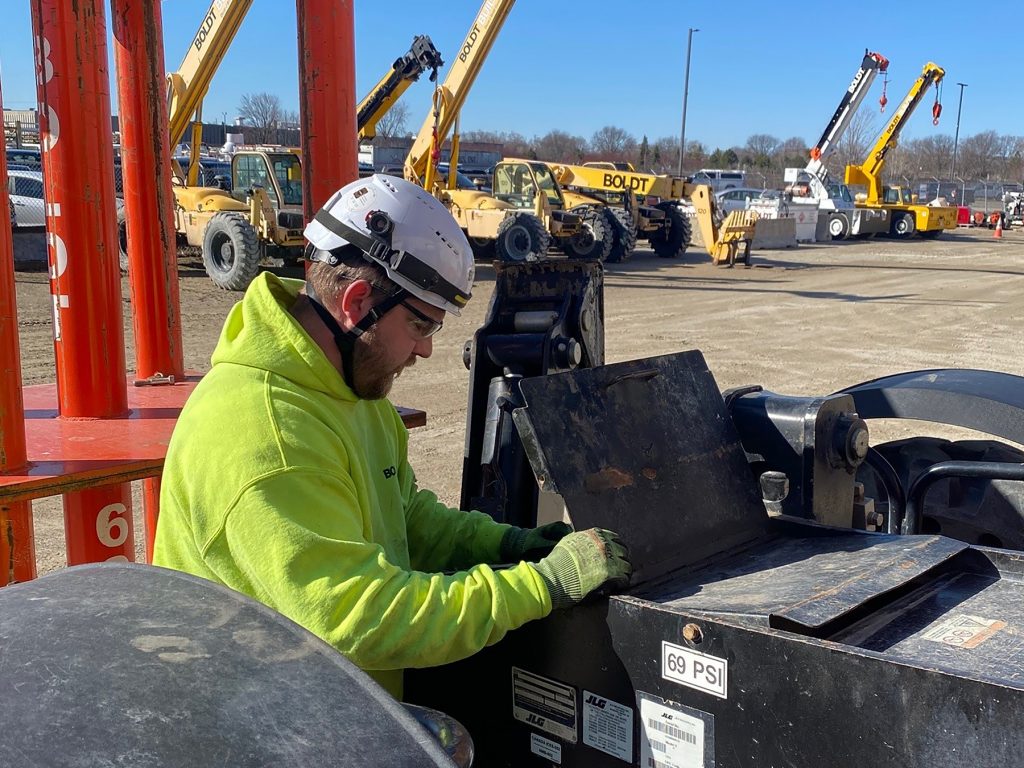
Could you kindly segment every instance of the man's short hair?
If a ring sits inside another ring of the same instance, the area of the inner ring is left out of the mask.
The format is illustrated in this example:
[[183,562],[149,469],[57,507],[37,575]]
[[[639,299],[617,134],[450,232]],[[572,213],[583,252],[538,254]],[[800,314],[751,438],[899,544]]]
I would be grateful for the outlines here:
[[398,290],[398,286],[378,267],[367,262],[355,246],[346,246],[333,252],[342,262],[335,266],[318,261],[310,262],[305,279],[312,287],[316,294],[324,301],[336,301],[338,297],[348,285],[358,280],[365,280],[371,284],[375,290],[389,295]]

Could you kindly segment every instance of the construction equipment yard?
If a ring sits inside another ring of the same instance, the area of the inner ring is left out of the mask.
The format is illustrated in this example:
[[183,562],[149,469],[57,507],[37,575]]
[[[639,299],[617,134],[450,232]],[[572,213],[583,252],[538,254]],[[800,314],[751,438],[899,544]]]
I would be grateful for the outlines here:
[[[681,260],[659,259],[642,245],[629,263],[607,265],[605,274],[606,358],[611,363],[691,349],[701,349],[721,389],[750,384],[793,395],[822,394],[894,372],[938,367],[977,368],[1024,375],[1020,352],[1020,329],[1024,320],[1024,231],[1010,230],[998,241],[986,229],[959,229],[933,241],[856,240],[753,252],[751,269],[713,267],[701,250],[691,247]],[[493,268],[479,262],[473,300],[461,317],[451,317],[435,340],[432,358],[419,362],[409,377],[397,381],[392,401],[427,411],[427,425],[411,431],[410,459],[418,475],[449,504],[458,504],[466,420],[468,374],[462,360],[463,344],[482,323],[493,288]],[[242,294],[222,291],[210,282],[198,258],[183,253],[179,266],[186,369],[205,372],[227,310]],[[26,386],[54,381],[54,365],[49,286],[43,266],[16,273],[23,374]],[[44,573],[66,564],[60,496],[34,503],[39,572]],[[928,431],[920,424],[903,421],[897,426],[872,421],[872,442]],[[125,297],[126,351],[132,356],[131,322]],[[945,426],[944,436],[965,436]],[[144,538],[138,536],[139,559]]]

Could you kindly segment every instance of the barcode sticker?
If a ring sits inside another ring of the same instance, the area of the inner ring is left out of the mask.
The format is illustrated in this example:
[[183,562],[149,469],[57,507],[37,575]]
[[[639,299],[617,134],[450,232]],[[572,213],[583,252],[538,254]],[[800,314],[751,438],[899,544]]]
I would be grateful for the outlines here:
[[640,701],[641,731],[641,765],[651,768],[704,768],[704,721],[645,698]]

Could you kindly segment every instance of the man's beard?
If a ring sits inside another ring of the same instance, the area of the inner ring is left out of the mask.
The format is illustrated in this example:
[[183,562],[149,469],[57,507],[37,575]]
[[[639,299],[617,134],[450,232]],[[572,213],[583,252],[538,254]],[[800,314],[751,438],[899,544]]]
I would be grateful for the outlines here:
[[373,400],[385,398],[390,392],[394,382],[406,367],[411,367],[415,362],[415,355],[411,355],[410,358],[396,368],[388,359],[387,352],[379,342],[372,328],[357,339],[353,351],[353,381],[352,388],[357,396],[363,399]]

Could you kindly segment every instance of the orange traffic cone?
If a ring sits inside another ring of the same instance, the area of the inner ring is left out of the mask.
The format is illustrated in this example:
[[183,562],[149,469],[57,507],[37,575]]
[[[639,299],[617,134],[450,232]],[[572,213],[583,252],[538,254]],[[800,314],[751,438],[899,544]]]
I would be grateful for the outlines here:
[[996,225],[994,233],[994,239],[1001,239],[1003,236],[1003,228],[1002,224],[1003,218],[999,215]]

